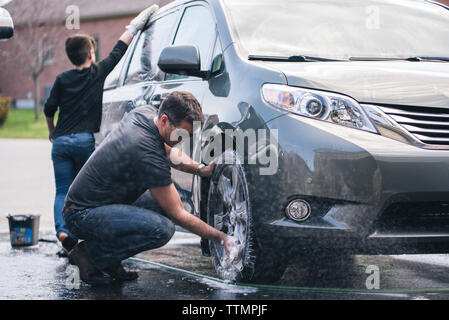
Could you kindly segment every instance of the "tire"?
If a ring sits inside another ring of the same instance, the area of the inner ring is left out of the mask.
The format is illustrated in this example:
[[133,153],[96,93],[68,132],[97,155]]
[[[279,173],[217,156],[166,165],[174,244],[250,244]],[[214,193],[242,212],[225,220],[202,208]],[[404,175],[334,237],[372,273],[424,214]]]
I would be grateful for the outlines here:
[[258,245],[254,229],[246,173],[238,155],[232,151],[226,151],[219,159],[209,185],[207,207],[207,222],[212,226],[237,239],[240,243],[237,258],[230,262],[222,246],[210,241],[209,246],[213,265],[217,273],[222,279],[239,282],[266,283],[273,283],[280,279],[286,268],[286,263],[276,250],[262,248]]

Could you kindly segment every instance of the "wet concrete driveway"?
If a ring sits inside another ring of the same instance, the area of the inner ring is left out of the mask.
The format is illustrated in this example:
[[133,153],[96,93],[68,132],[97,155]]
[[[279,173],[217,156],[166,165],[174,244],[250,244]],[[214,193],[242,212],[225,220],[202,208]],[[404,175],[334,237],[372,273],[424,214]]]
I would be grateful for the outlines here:
[[[8,232],[7,214],[40,214],[40,238],[54,240],[54,232],[52,208],[55,189],[51,161],[51,144],[45,140],[24,140],[0,139],[2,154],[0,158],[0,201],[0,299],[18,299],[22,300],[39,299],[131,299],[172,300],[176,299],[197,300],[223,300],[321,299],[449,299],[449,255],[393,256],[360,256],[320,259],[307,266],[302,263],[302,257],[296,257],[296,261],[292,261],[281,280],[273,286],[243,285],[229,284],[217,279],[209,258],[201,256],[198,237],[190,234],[179,233],[163,248],[138,255],[137,259],[126,261],[126,266],[139,271],[140,278],[134,282],[119,284],[105,288],[95,288],[82,283],[77,288],[73,271],[65,259],[57,258],[58,244],[41,241],[37,249],[11,249]],[[377,268],[379,289],[368,290],[366,285],[372,275],[366,272]]]
[[[322,261],[320,264],[308,269],[300,268],[297,263],[292,263],[280,281],[272,286],[236,284],[228,283],[216,278],[208,258],[201,256],[197,236],[177,232],[175,236],[164,248],[141,254],[125,262],[126,267],[139,271],[140,277],[136,282],[118,283],[108,287],[93,287],[82,282],[78,283],[72,268],[65,259],[58,258],[55,253],[59,250],[59,245],[51,242],[40,242],[39,247],[24,249],[11,249],[8,234],[0,234],[0,299],[17,299],[21,300],[40,299],[60,300],[73,299],[137,299],[160,300],[232,300],[337,299],[449,299],[449,275],[445,263],[432,264],[408,258],[384,256],[356,256],[343,259],[339,263]],[[367,266],[376,265],[380,271],[380,290],[368,290],[366,286],[367,274]],[[40,236],[45,239],[52,239],[51,235]]]

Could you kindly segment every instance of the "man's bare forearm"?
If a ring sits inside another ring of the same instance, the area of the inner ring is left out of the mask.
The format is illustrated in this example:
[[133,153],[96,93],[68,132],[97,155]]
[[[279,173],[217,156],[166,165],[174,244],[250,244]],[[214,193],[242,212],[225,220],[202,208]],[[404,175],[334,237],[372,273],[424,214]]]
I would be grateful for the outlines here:
[[187,155],[177,148],[173,148],[167,145],[165,145],[167,157],[171,167],[172,167],[180,171],[192,174],[198,174],[202,177],[209,178],[211,177],[214,171],[216,165],[216,161],[212,161],[209,165],[202,167],[199,173],[198,170],[200,164],[192,159]]
[[204,222],[200,219],[184,210],[183,212],[174,216],[173,217],[174,223],[179,225],[185,229],[188,230],[201,237],[218,243],[225,239],[225,235],[220,231],[210,226]]
[[159,187],[150,189],[150,191],[155,200],[160,204],[166,214],[172,219],[174,223],[202,237],[218,243],[227,239],[227,235],[204,222],[200,219],[184,210],[179,194],[173,184],[166,187]]
[[200,164],[192,159],[187,155],[179,149],[170,147],[167,144],[166,147],[167,157],[171,167],[172,167],[180,171],[192,174],[195,174]]

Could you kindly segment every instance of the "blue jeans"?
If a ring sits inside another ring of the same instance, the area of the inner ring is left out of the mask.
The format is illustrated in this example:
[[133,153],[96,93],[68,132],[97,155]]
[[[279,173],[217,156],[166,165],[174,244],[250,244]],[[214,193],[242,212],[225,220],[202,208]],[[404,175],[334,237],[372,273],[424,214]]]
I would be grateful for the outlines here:
[[91,263],[101,271],[141,252],[161,247],[171,239],[175,231],[175,227],[172,221],[165,216],[162,209],[154,198],[152,198],[148,190],[132,205],[115,204],[63,214],[69,230],[80,239],[85,240],[85,248]]
[[66,233],[75,239],[77,238],[70,233],[65,224],[63,217],[64,200],[71,184],[78,173],[95,149],[95,139],[92,133],[78,133],[59,137],[54,139],[52,149],[52,158],[54,170],[56,189],[56,194],[54,202],[54,220],[57,237],[59,237],[60,233]]

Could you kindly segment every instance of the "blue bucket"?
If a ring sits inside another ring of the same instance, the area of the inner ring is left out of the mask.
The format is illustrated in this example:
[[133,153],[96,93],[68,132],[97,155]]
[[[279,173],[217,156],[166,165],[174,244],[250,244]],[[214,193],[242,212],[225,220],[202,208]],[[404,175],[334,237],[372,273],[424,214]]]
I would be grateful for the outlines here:
[[12,247],[22,247],[33,246],[38,244],[39,238],[39,227],[40,215],[8,215],[9,226],[10,232],[10,238]]

